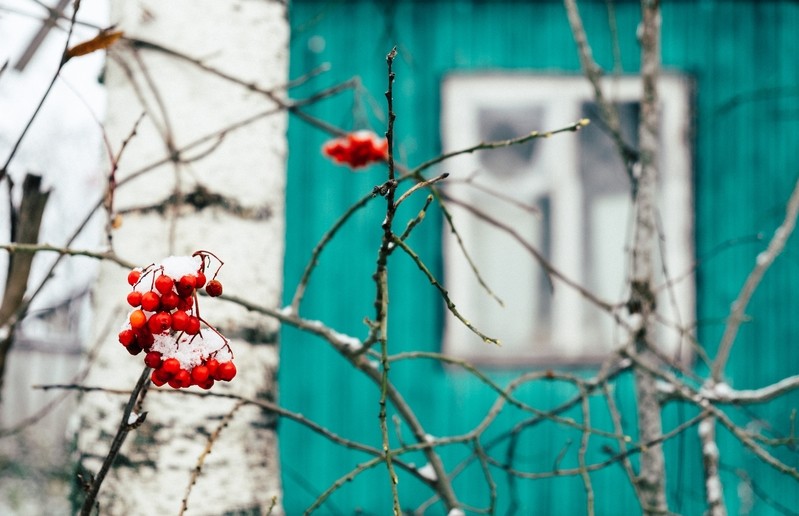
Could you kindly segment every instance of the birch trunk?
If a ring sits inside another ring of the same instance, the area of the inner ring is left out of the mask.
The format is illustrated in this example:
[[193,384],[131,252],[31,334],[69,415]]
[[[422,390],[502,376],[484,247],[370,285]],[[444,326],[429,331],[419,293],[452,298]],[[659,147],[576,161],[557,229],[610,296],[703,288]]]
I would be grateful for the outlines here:
[[[106,78],[109,100],[107,132],[115,149],[128,136],[143,110],[146,114],[123,155],[117,180],[167,157],[166,161],[117,189],[113,208],[124,213],[121,227],[113,233],[113,246],[119,256],[145,266],[169,255],[187,255],[200,248],[214,252],[225,262],[219,277],[228,293],[268,306],[279,306],[282,275],[286,113],[282,110],[183,152],[187,144],[277,105],[268,98],[201,69],[186,60],[145,46],[138,49],[120,47],[109,59]],[[103,483],[98,500],[101,514],[180,514],[191,478],[210,436],[229,415],[188,496],[186,514],[280,513],[280,479],[274,417],[248,405],[231,414],[235,400],[181,395],[167,387],[151,387],[145,398],[146,422],[130,432],[113,469]],[[127,2],[114,0],[112,19],[128,37],[138,38],[201,60],[204,65],[267,88],[286,83],[288,29],[284,5],[277,2],[158,0]],[[239,374],[230,384],[217,383],[211,392],[228,392],[267,400],[276,398],[277,325],[222,300],[202,298],[202,315],[230,338]],[[126,272],[113,264],[104,262],[96,292],[96,328],[106,328],[101,337],[106,341],[85,383],[89,385],[131,390],[143,366],[141,356],[130,357],[115,339],[125,316]],[[119,423],[126,396],[89,392],[82,396],[76,445],[85,481],[97,471]],[[183,204],[164,203],[170,197],[183,199]]]
[[[635,339],[635,349],[638,360],[650,366],[656,366],[658,360],[655,352],[655,295],[653,288],[657,252],[656,201],[660,132],[660,109],[658,97],[657,82],[660,72],[660,13],[658,0],[642,0],[642,20],[640,36],[642,51],[642,74],[643,90],[639,130],[639,172],[634,189],[636,210],[635,237],[632,253],[632,295],[630,305],[631,312],[640,313],[642,320],[642,326]],[[639,435],[639,439],[643,444],[638,481],[642,507],[645,514],[667,514],[665,462],[662,446],[659,441],[662,436],[661,408],[654,375],[639,367],[635,374]]]

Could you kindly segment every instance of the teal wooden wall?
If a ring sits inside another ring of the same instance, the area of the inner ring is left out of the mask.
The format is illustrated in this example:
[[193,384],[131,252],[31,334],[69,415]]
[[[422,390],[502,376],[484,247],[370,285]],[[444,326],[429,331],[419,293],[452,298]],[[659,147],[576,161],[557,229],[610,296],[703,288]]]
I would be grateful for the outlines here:
[[[799,26],[799,6],[791,2],[697,1],[663,2],[663,66],[692,75],[696,82],[695,168],[698,331],[700,341],[713,355],[730,305],[765,242],[783,217],[785,202],[799,171],[796,149],[799,136],[799,73],[795,34]],[[415,165],[439,152],[440,82],[449,71],[520,70],[575,72],[580,68],[561,2],[481,1],[292,1],[291,77],[297,77],[326,62],[332,70],[290,92],[297,99],[356,75],[362,79],[363,91],[319,102],[307,112],[342,128],[385,130],[384,112],[385,54],[398,44],[395,91],[397,151],[402,162]],[[343,436],[379,445],[377,390],[318,339],[284,327],[281,342],[280,402]],[[287,302],[315,243],[347,206],[385,179],[380,166],[354,174],[325,160],[318,151],[328,136],[295,117],[290,122],[285,281]],[[756,388],[799,370],[799,256],[795,237],[756,295],[728,368],[728,381],[737,388]],[[373,315],[374,288],[372,279],[384,207],[378,200],[359,212],[323,254],[300,314],[330,323],[340,331],[360,337],[367,335],[362,318]],[[472,378],[429,361],[397,364],[390,373],[431,434],[441,436],[469,430],[494,400],[494,393]],[[280,421],[280,441],[286,511],[298,514],[334,481],[367,458],[334,445],[292,422]],[[391,263],[391,350],[440,350],[442,302],[410,261],[396,255]],[[737,499],[740,470],[756,482],[751,514],[789,514],[799,506],[798,484],[764,466],[721,430],[725,491],[731,514],[748,508]],[[581,480],[574,478],[511,482],[495,469],[500,514],[582,514],[586,505]],[[668,443],[670,509],[686,515],[702,512],[703,488],[695,428]],[[573,443],[560,467],[575,466],[580,434],[547,424],[532,427],[519,435],[517,469],[547,472],[566,443]],[[365,473],[333,495],[320,514],[388,514],[391,501],[384,466]],[[638,507],[620,467],[611,467],[593,475],[598,514],[635,514]],[[579,1],[596,60],[609,70],[612,62],[605,1]],[[636,72],[640,61],[634,33],[639,19],[639,3],[622,1],[615,4],[624,72]],[[737,420],[761,416],[779,437],[789,435],[791,412],[799,403],[794,394],[777,403],[731,412]],[[440,277],[440,220],[434,209],[409,242]],[[536,406],[545,409],[574,394],[573,388],[558,383],[538,383],[520,394]],[[464,503],[485,507],[487,498],[478,466],[474,465],[454,483]],[[399,486],[404,507],[413,508],[430,496],[429,490],[403,474]],[[628,377],[621,380],[617,400],[632,421],[634,405]],[[691,407],[671,405],[666,410],[667,429],[695,414]],[[488,435],[501,435],[523,415],[508,409]],[[592,425],[611,429],[602,401],[593,400]],[[454,467],[469,451],[457,446],[441,449],[448,468]],[[795,450],[784,446],[773,453],[790,465],[799,466]],[[615,443],[592,437],[591,458],[606,458],[601,446]],[[495,380],[505,383],[515,372],[493,372]],[[495,457],[508,447],[508,439],[498,441]],[[402,221],[416,212],[410,205],[399,214]],[[441,513],[439,504],[429,514]]]

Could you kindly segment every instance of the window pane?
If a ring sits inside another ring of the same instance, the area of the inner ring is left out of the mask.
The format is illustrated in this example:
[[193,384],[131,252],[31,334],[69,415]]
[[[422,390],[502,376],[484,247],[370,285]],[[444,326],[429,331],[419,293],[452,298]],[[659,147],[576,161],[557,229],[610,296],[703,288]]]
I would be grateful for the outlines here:
[[[518,365],[525,362],[597,362],[623,340],[612,315],[588,302],[579,291],[549,276],[530,250],[531,248],[566,277],[607,302],[622,304],[627,295],[628,245],[632,212],[629,175],[610,136],[599,121],[586,80],[575,76],[458,76],[444,81],[442,131],[445,152],[467,147],[481,141],[502,141],[535,131],[558,129],[586,116],[594,122],[582,131],[533,140],[522,145],[462,155],[445,163],[451,175],[445,187],[458,234],[486,286],[504,302],[499,304],[481,284],[448,226],[444,228],[445,285],[462,315],[483,332],[502,341],[501,349],[484,343],[455,318],[447,315],[443,351],[484,363]],[[683,139],[688,122],[686,82],[673,77],[664,79],[661,88],[664,112],[662,193],[663,242],[675,242],[662,252],[669,270],[685,272],[692,260],[689,154]],[[641,83],[626,77],[613,84],[625,144],[635,149]],[[693,312],[693,282],[684,280],[673,293],[688,316]]]

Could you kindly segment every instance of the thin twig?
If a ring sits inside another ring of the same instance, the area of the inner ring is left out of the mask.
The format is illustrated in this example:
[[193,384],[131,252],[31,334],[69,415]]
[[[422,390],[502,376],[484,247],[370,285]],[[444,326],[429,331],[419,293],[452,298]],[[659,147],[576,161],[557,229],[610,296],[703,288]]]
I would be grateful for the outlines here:
[[[382,453],[379,449],[350,440],[340,436],[300,414],[283,408],[266,400],[250,398],[235,394],[185,390],[176,391],[172,390],[157,389],[152,391],[160,395],[183,395],[199,397],[214,397],[241,401],[249,405],[256,406],[266,411],[288,419],[306,427],[338,445],[371,455],[382,459]],[[131,391],[94,386],[75,384],[49,384],[45,385],[36,385],[32,388],[46,390],[58,389],[63,390],[74,390],[82,392],[100,392],[108,394],[128,395]]]
[[640,442],[632,446],[625,452],[617,454],[603,461],[589,464],[584,467],[568,468],[542,472],[525,472],[516,470],[512,470],[493,460],[492,465],[499,467],[515,476],[519,478],[534,480],[570,476],[578,476],[582,475],[584,471],[591,472],[599,471],[619,462],[632,455],[640,453],[653,446],[660,445],[669,440],[681,434],[690,428],[698,424],[705,415],[705,412],[700,414],[680,424],[668,432],[662,434],[652,441]]
[[454,237],[459,250],[469,266],[471,271],[478,283],[489,296],[501,306],[505,306],[503,301],[490,287],[485,280],[473,258],[467,249],[460,232],[456,226],[449,208],[442,193],[436,189],[432,190],[439,203],[443,215],[450,232]]
[[348,208],[335,222],[326,232],[315,246],[308,261],[301,277],[297,284],[290,306],[293,313],[298,314],[300,306],[312,273],[318,263],[319,257],[328,244],[335,236],[340,229],[352,216],[356,212],[367,204],[375,196],[370,193],[362,197]]
[[182,500],[179,515],[183,516],[188,508],[188,500],[192,489],[201,473],[204,462],[206,458],[211,451],[213,446],[218,439],[222,431],[230,422],[237,410],[244,405],[245,401],[239,401],[234,406],[222,419],[213,432],[209,435],[205,446],[197,461],[196,465],[191,474],[190,479]]
[[448,291],[441,284],[433,275],[418,255],[400,238],[395,236],[393,239],[393,243],[404,251],[424,274],[428,280],[439,292],[446,305],[448,311],[454,316],[471,331],[485,342],[497,345],[501,345],[500,340],[485,334],[477,328],[458,311],[454,302],[450,299]]
[[489,505],[486,512],[489,514],[494,514],[496,509],[497,496],[497,487],[492,475],[489,465],[488,457],[478,438],[473,441],[474,455],[476,456],[481,468],[485,480],[489,490]]
[[450,173],[443,173],[435,177],[419,182],[415,184],[400,196],[400,198],[396,201],[394,205],[394,209],[397,209],[402,202],[416,191],[420,189],[431,185],[448,177]]
[[6,244],[0,244],[0,249],[8,251],[10,253],[27,253],[50,252],[56,253],[62,256],[83,256],[112,262],[129,269],[135,267],[135,264],[119,257],[114,253],[110,251],[95,251],[83,249],[74,249],[67,247],[62,247],[45,244],[31,244],[10,243]]
[[428,209],[434,198],[435,197],[431,194],[427,196],[427,197],[423,206],[418,213],[417,216],[407,222],[405,229],[402,234],[399,238],[404,241],[408,238],[415,227],[424,220]]
[[636,179],[633,173],[633,164],[637,158],[637,153],[623,140],[619,115],[616,106],[605,97],[601,84],[602,70],[593,58],[591,47],[588,42],[579,11],[575,0],[564,0],[564,4],[584,75],[593,87],[595,100],[599,106],[602,120],[609,130],[618,152],[626,168],[629,177],[634,186]]
[[494,189],[486,185],[474,181],[478,174],[474,174],[464,179],[449,179],[448,184],[458,183],[467,185],[472,188],[485,194],[517,208],[528,213],[540,215],[541,211],[537,206],[523,202],[502,191]]
[[799,481],[799,469],[788,466],[762,448],[749,433],[738,425],[723,411],[716,407],[704,396],[667,372],[651,366],[633,354],[626,355],[635,362],[637,368],[665,381],[675,393],[684,399],[696,404],[703,411],[700,415],[702,419],[710,415],[714,417],[759,458],[766,464],[771,466],[776,470]]
[[[622,435],[623,429],[621,418],[621,413],[618,409],[608,382],[602,382],[602,389],[613,425],[614,430],[617,434]],[[627,456],[620,462],[636,495],[636,499],[641,499],[635,479],[635,473],[631,462]],[[617,439],[620,452],[627,453],[627,441],[624,439]]]
[[25,126],[19,135],[7,158],[0,171],[0,180],[2,180],[8,172],[8,168],[16,154],[21,144],[48,97],[64,66],[68,62],[67,53],[70,40],[76,24],[76,19],[80,6],[80,0],[74,0],[73,11],[61,59],[56,71],[42,96],[33,113],[29,118]]
[[80,511],[80,516],[90,516],[95,506],[95,502],[101,486],[107,473],[115,461],[130,430],[135,428],[143,422],[146,416],[146,411],[134,415],[134,409],[140,401],[150,383],[150,368],[145,366],[131,394],[123,412],[119,427],[100,469],[95,476],[88,490]]
[[[586,468],[586,454],[588,450],[590,436],[590,432],[582,431],[580,447],[578,453],[578,461],[579,469],[582,470],[581,477],[586,495],[586,515],[593,516],[595,511],[594,502],[594,491],[590,475]],[[586,428],[591,428],[590,403],[590,399],[588,393],[580,383],[581,404],[583,423]]]
[[799,180],[797,180],[786,207],[786,213],[782,223],[775,232],[766,249],[757,256],[755,265],[746,280],[738,296],[732,306],[716,357],[712,364],[711,375],[714,382],[720,381],[739,328],[744,318],[745,311],[751,298],[765,274],[776,258],[783,250],[795,227],[797,217],[799,213]]
[[[545,411],[523,402],[512,395],[513,391],[517,389],[524,384],[539,380],[560,380],[573,383],[583,388],[589,393],[597,388],[599,378],[607,379],[606,375],[601,375],[592,380],[580,380],[573,376],[549,371],[535,371],[526,373],[517,377],[505,388],[501,387],[473,365],[463,360],[438,353],[417,351],[400,353],[390,357],[391,362],[413,359],[429,359],[438,361],[444,364],[455,365],[462,368],[470,373],[496,393],[505,402],[525,412],[532,413],[539,417],[577,430],[581,432],[587,432],[602,437],[632,441],[628,435],[609,433],[605,431],[588,427],[577,422],[570,418],[557,416],[562,412],[581,403],[582,397],[578,396],[563,406],[559,407],[555,410]],[[486,426],[491,422],[484,419],[480,426]],[[502,405],[495,405],[499,410]]]
[[419,177],[423,171],[431,167],[456,156],[473,153],[477,151],[502,148],[522,144],[534,139],[541,138],[548,138],[554,135],[569,132],[575,132],[590,124],[590,119],[584,118],[571,124],[554,130],[546,131],[533,131],[525,135],[510,139],[486,142],[482,142],[466,148],[445,153],[430,159],[417,166],[408,173],[408,175]]
[[386,194],[386,215],[382,224],[383,234],[377,261],[377,267],[374,277],[377,292],[375,302],[376,314],[374,326],[378,331],[378,340],[380,344],[381,360],[380,401],[379,420],[384,456],[392,494],[394,516],[400,516],[401,510],[397,485],[398,479],[393,467],[387,422],[387,402],[389,366],[388,355],[388,279],[387,264],[393,238],[392,224],[396,208],[394,198],[396,187],[393,150],[394,122],[396,115],[393,109],[393,84],[395,76],[392,66],[397,53],[395,46],[387,55],[388,86],[386,96],[389,115],[386,136],[388,144],[388,190]]
[[472,206],[461,201],[444,195],[444,199],[469,211],[478,217],[493,225],[509,235],[527,250],[545,271],[548,278],[557,278],[565,284],[579,293],[586,299],[599,308],[606,311],[611,312],[620,306],[606,301],[600,298],[592,292],[567,276],[559,270],[542,255],[533,245],[528,242],[512,227],[510,223],[506,223],[495,218],[476,207]]

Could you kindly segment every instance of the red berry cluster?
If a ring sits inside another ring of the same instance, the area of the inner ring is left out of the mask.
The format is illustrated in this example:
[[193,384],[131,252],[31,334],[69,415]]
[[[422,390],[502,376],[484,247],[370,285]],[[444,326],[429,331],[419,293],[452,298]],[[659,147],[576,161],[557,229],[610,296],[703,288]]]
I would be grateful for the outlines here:
[[[198,290],[204,287],[209,296],[216,297],[222,294],[222,284],[215,278],[222,264],[215,255],[206,251],[199,251],[190,256],[169,257],[158,264],[130,271],[127,279],[133,290],[127,295],[127,302],[134,308],[119,334],[119,341],[132,356],[146,351],[144,361],[147,366],[153,368],[151,379],[156,386],[167,384],[176,389],[197,385],[205,389],[212,387],[215,381],[231,381],[236,374],[232,352],[226,339],[200,316]],[[213,279],[207,280],[205,270],[214,258],[219,264]]]
[[340,138],[333,139],[327,142],[322,149],[323,154],[332,159],[335,163],[348,165],[353,168],[363,167],[375,162],[385,161],[388,157],[388,141],[384,138],[380,138],[374,133],[370,131],[357,131]]

